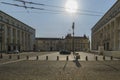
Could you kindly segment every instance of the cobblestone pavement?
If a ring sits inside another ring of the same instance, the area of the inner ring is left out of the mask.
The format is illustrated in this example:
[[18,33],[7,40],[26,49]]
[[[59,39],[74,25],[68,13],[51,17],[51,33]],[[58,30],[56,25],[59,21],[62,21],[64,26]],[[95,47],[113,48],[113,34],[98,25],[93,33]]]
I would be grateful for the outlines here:
[[26,60],[28,61],[24,61],[13,63],[2,65],[0,65],[0,80],[120,80],[120,61],[79,61],[81,62],[75,61],[44,61]]

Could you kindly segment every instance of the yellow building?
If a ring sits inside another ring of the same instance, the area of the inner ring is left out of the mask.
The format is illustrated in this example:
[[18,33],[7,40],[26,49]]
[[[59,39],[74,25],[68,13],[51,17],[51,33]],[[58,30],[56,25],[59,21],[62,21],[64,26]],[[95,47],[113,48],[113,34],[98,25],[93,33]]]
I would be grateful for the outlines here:
[[118,0],[107,12],[96,24],[92,29],[92,37],[91,35],[92,41],[91,39],[92,43],[92,50],[98,50],[103,47],[103,49],[109,51],[109,50],[112,51],[119,51],[120,49],[120,1]]
[[32,51],[34,47],[35,37],[35,29],[34,29],[31,27],[22,22],[7,14],[2,11],[0,11],[0,51],[4,51],[4,52],[16,50],[23,51]]
[[68,34],[65,38],[65,49],[68,50],[73,51],[73,44],[74,46],[74,50],[77,51],[88,51],[90,48],[90,43],[89,38],[86,37],[86,35],[82,36],[83,37],[78,36],[74,36],[74,44],[73,41],[73,36],[70,35],[72,34]]

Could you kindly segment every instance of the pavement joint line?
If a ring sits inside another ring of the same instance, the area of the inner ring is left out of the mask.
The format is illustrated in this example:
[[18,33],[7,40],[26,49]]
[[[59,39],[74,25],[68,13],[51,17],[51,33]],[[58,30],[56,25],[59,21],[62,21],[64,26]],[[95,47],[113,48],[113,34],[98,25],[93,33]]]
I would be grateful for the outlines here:
[[5,65],[6,64],[13,63],[25,60],[25,58],[21,59],[12,61],[4,62],[5,63],[0,63],[0,65]]

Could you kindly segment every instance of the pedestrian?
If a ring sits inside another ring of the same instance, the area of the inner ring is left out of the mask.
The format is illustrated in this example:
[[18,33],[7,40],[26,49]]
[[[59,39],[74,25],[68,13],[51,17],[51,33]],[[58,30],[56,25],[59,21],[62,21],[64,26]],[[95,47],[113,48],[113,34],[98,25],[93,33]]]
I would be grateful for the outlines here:
[[79,53],[74,54],[76,55],[76,60],[80,59],[80,57]]

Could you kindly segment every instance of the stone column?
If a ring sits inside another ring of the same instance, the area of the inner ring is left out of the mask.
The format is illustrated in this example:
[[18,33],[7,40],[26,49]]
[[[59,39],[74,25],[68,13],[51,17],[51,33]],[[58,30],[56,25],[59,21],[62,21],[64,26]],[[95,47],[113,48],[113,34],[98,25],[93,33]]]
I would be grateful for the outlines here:
[[8,34],[7,30],[7,26],[5,24],[4,29],[4,40],[3,38],[4,44],[3,43],[4,47],[4,50],[7,51],[7,41],[8,35],[6,34]]
[[19,35],[19,39],[20,51],[22,51],[22,31],[20,29],[19,33],[20,37]]
[[[10,38],[10,43],[13,44],[13,28],[11,26],[10,31],[11,32],[10,34],[11,40]],[[11,50],[13,50],[13,46],[11,44],[10,46]]]
[[23,48],[25,52],[25,47],[26,49],[25,44],[25,32],[23,32]]
[[27,50],[27,33],[25,31],[25,50]]
[[24,32],[22,32],[22,49],[25,50],[25,45],[24,47],[25,43],[25,39],[24,41],[25,37]]
[[112,50],[112,30],[111,21],[109,24],[110,32],[109,30],[110,38],[109,45],[109,49]]
[[15,38],[16,50],[18,50],[18,30],[16,28],[15,32],[16,36],[15,34],[16,37]]
[[118,31],[118,50],[120,50],[120,14],[118,17],[118,27],[117,25]]
[[117,23],[117,18],[115,18],[114,25],[114,50],[115,50],[119,49],[117,47],[118,42],[117,37],[118,34],[117,29],[118,24]]

